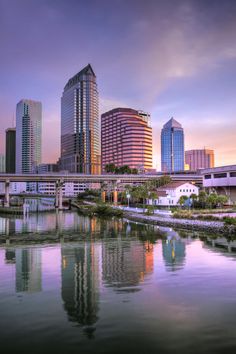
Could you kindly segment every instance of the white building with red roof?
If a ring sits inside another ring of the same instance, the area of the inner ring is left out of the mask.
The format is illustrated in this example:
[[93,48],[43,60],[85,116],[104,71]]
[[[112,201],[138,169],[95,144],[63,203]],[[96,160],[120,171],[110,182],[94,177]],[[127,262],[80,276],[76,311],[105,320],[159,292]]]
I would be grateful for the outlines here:
[[183,182],[173,182],[169,183],[164,186],[157,188],[155,191],[157,195],[157,198],[153,200],[149,199],[147,201],[149,205],[170,206],[174,206],[179,205],[179,200],[181,196],[185,196],[189,198],[193,194],[198,195],[199,193],[199,189],[196,185],[189,182]]

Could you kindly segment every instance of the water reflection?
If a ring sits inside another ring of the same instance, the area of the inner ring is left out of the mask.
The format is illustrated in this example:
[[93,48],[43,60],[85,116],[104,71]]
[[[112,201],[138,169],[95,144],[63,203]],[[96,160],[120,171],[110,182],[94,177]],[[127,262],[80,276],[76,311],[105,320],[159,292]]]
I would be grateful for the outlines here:
[[99,298],[99,281],[100,277],[99,272],[99,249],[92,243],[85,243],[81,245],[73,247],[67,246],[62,246],[61,250],[62,260],[62,266],[61,271],[62,283],[61,292],[65,310],[66,310],[69,320],[73,322],[76,322],[80,325],[84,326],[84,330],[90,337],[95,329],[94,325],[98,318],[98,312],[99,308],[98,304]]
[[15,264],[16,260],[16,254],[14,249],[6,249],[5,252],[5,263],[8,264]]
[[[52,352],[77,353],[79,349],[83,353],[103,353],[122,352],[149,353],[166,352],[197,353],[199,348],[204,348],[204,353],[229,352],[229,345],[235,345],[235,307],[236,289],[232,286],[235,282],[235,258],[219,247],[216,252],[217,243],[224,242],[223,238],[208,239],[205,235],[202,241],[190,232],[177,232],[173,229],[139,224],[118,220],[109,220],[81,217],[75,213],[39,215],[40,228],[44,227],[51,220],[64,237],[68,234],[66,227],[71,226],[69,234],[80,235],[81,239],[75,242],[66,242],[43,246],[17,245],[11,244],[0,248],[0,304],[1,308],[0,327],[2,342],[11,349],[3,352],[32,352],[32,343],[38,352]],[[25,228],[33,225],[32,219]],[[8,226],[13,221],[9,219]]]
[[115,288],[120,289],[119,291],[128,292],[138,291],[140,288],[134,287],[144,280],[144,276],[149,273],[152,273],[153,269],[153,247],[147,243],[143,244],[138,241],[132,243],[132,246],[129,241],[126,242],[119,239],[113,242],[104,243],[102,247],[102,263],[103,281],[107,284]]
[[38,292],[42,290],[41,277],[42,279],[41,272],[41,250],[37,248],[32,248],[28,249],[16,249],[15,253],[16,271],[16,292]]
[[170,228],[168,231],[166,239],[162,241],[162,249],[163,257],[166,267],[168,271],[174,271],[172,272],[179,270],[183,268],[185,264],[185,243],[180,237],[178,233]]
[[16,292],[40,292],[42,289],[42,273],[41,248],[5,248],[5,264],[10,264],[15,265],[15,288]]

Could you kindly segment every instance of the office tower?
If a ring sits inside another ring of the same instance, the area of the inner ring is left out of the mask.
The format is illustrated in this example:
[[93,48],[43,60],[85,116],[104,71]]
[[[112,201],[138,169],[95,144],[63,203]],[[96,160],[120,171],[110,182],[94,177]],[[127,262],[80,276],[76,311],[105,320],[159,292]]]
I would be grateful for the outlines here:
[[16,129],[14,128],[8,128],[6,131],[6,144],[5,148],[6,158],[6,173],[15,173],[16,157]]
[[46,174],[51,173],[58,172],[58,164],[54,163],[42,163],[37,166],[37,173],[40,174]]
[[41,102],[31,100],[27,99],[23,99],[17,104],[16,113],[16,173],[31,173],[35,172],[37,165],[41,163],[41,152],[42,110],[42,106]]
[[119,167],[122,166],[127,165],[131,168],[135,168],[144,170],[152,168],[152,129],[150,126],[150,115],[141,111],[128,108],[116,108],[101,115],[101,134],[102,168],[104,170],[106,165],[112,163]]
[[161,168],[163,172],[173,172],[184,171],[184,132],[182,127],[180,123],[175,120],[176,119],[171,118],[163,127],[161,133]]
[[195,171],[201,168],[213,168],[214,166],[214,150],[203,148],[205,149],[197,149],[185,151],[185,161],[189,166],[189,170],[191,171]]
[[61,170],[66,170],[73,173],[78,173],[95,174],[100,173],[100,147],[99,124],[98,97],[96,78],[95,74],[90,64],[88,65],[68,81],[64,89],[61,101],[61,151],[60,166]]
[[0,173],[5,173],[5,155],[1,154],[0,155]]

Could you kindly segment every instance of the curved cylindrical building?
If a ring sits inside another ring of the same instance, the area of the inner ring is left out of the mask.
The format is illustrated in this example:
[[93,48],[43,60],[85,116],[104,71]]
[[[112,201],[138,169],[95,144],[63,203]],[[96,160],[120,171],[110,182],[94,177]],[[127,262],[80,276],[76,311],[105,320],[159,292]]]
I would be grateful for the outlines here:
[[116,108],[101,115],[101,139],[102,161],[102,169],[104,170],[106,165],[112,163],[119,167],[127,165],[131,168],[143,169],[144,170],[152,168],[152,129],[150,126],[150,115],[141,111],[128,108]]

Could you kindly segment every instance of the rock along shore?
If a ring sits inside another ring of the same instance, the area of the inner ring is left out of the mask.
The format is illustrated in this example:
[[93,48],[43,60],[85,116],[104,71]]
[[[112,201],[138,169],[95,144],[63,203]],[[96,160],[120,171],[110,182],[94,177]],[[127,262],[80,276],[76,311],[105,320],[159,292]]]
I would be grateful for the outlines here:
[[196,230],[206,231],[210,233],[215,233],[224,234],[224,236],[231,236],[232,234],[236,235],[236,227],[232,225],[225,225],[224,222],[220,221],[193,220],[191,219],[177,219],[170,217],[163,217],[152,215],[147,215],[128,212],[124,212],[124,216],[128,219],[132,221],[137,221],[139,222],[157,225],[182,228]]

